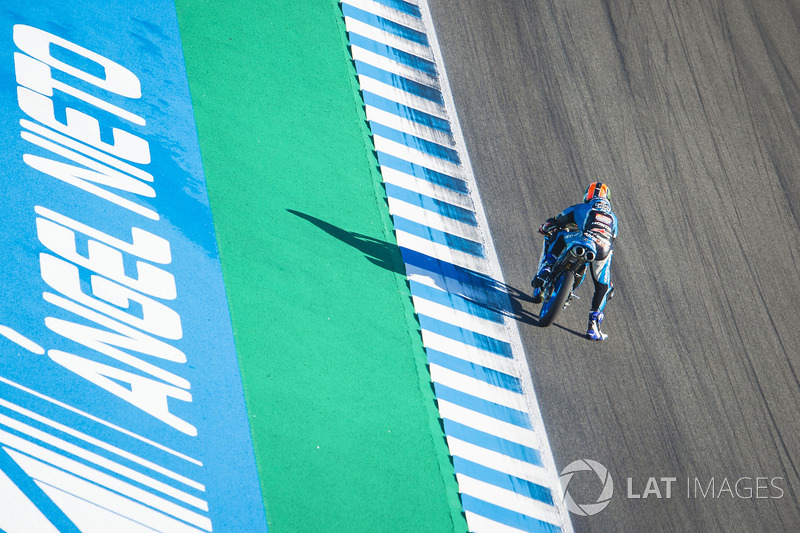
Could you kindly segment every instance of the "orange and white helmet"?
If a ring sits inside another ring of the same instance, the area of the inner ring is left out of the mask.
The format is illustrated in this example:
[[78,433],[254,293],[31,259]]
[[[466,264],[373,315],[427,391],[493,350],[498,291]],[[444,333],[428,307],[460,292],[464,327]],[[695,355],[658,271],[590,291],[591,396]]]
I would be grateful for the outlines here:
[[600,182],[592,182],[587,188],[585,192],[583,202],[585,203],[591,200],[601,198],[605,199],[610,201],[610,191],[609,187],[605,184]]

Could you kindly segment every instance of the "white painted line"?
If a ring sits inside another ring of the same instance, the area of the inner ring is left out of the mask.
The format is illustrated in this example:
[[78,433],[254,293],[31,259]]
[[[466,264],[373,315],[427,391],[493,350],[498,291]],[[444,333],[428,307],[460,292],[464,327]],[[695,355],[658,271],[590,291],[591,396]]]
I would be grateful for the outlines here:
[[[27,474],[36,480],[62,488],[73,485],[72,479],[78,480],[77,476],[108,489],[196,526],[211,531],[211,522],[207,517],[194,512],[102,472],[86,466],[73,460],[18,439],[16,443],[9,443],[8,433],[0,432],[5,443],[26,453],[24,454],[8,448],[5,449]],[[84,497],[89,495],[88,487],[84,487]],[[83,481],[82,485],[94,487],[91,483],[87,484]],[[27,452],[37,459],[28,457]]]
[[516,443],[536,449],[540,448],[541,442],[535,432],[514,425],[441,399],[437,401],[441,418],[451,420],[458,423],[502,438]]
[[351,44],[351,53],[354,60],[358,60],[381,69],[392,72],[401,76],[432,87],[439,88],[439,84],[436,78],[424,72],[417,69],[395,61],[355,45]]
[[552,506],[542,502],[490,484],[469,477],[462,474],[456,474],[461,494],[467,494],[489,503],[554,525],[560,523],[560,516],[556,509]]
[[[500,288],[505,286],[495,251],[458,120],[428,4],[424,0],[419,3],[422,21],[413,27],[427,32],[429,48],[391,34],[392,24],[377,28],[346,16],[346,24],[352,38],[359,35],[436,63],[436,80],[422,81],[426,74],[351,45],[354,59],[441,90],[444,108],[378,80],[360,74],[361,89],[412,109],[393,108],[401,114],[380,109],[392,104],[374,100],[366,109],[376,150],[404,161],[464,181],[470,197],[382,165],[383,181],[475,211],[477,227],[425,208],[412,196],[388,197],[390,212],[401,230],[395,229],[397,243],[401,247],[491,278],[484,285],[478,277],[473,285],[425,269],[436,267],[406,265],[407,279],[450,292],[455,303],[459,295],[503,308],[494,312],[508,320],[501,324],[449,306],[445,299],[432,301],[420,296],[413,296],[415,311],[432,319],[507,343],[514,356],[507,358],[422,329],[423,344],[428,351],[431,379],[435,384],[530,415],[531,430],[440,399],[439,410],[443,419],[540,452],[543,468],[448,436],[447,440],[452,454],[504,473],[534,482],[558,494],[559,484],[554,460],[546,436],[517,326],[510,316],[510,300]],[[461,492],[492,505],[557,525],[566,533],[573,531],[569,516],[562,504],[553,507],[521,494],[459,474],[458,479]],[[435,363],[433,350],[516,377],[524,395]],[[348,4],[401,23],[408,16],[372,0],[343,0]],[[516,530],[470,512],[466,514],[471,531],[512,532]],[[414,109],[427,113],[434,107],[433,116],[450,119],[451,136],[416,121]],[[468,240],[485,247],[485,259],[450,247],[462,243],[436,234],[428,235],[428,229]],[[381,125],[406,135],[384,132],[389,138],[381,136]],[[442,245],[408,231],[436,238]],[[442,150],[427,145],[424,141],[436,143]],[[459,163],[452,162],[454,150],[458,155]],[[437,152],[449,158],[438,157],[428,152]],[[485,445],[505,449],[500,444]],[[420,145],[414,149],[405,143]],[[409,135],[424,142],[415,142]]]
[[[530,370],[516,322],[509,320],[510,330],[510,338],[515,360],[521,370],[521,381],[533,426],[541,436],[543,444],[540,450],[546,481],[542,483],[555,493],[559,492],[558,470],[545,431],[541,413],[534,389]],[[425,26],[428,30],[429,41],[435,57],[443,94],[457,146],[466,147],[444,64],[443,56],[438,40],[427,0],[418,0]],[[465,177],[473,194],[476,216],[480,227],[486,229],[486,255],[490,261],[493,278],[503,285],[504,281],[498,257],[490,235],[488,221],[482,203],[468,153],[465,148],[459,151],[465,171]],[[560,516],[558,523],[564,533],[571,533],[573,529],[569,514],[565,506],[559,502],[558,509]]]
[[442,231],[477,242],[482,242],[483,238],[477,227],[466,224],[453,219],[447,218],[434,212],[389,196],[388,199],[390,213],[424,225],[428,227]]
[[448,436],[447,441],[452,455],[457,456],[492,469],[556,490],[558,488],[552,486],[548,472],[543,468],[473,444]]
[[[130,485],[118,482],[110,476],[106,476],[98,471],[84,479],[66,472],[11,449],[5,449],[19,465],[48,495],[52,496],[51,488],[56,488],[126,517],[160,531],[167,531],[179,533],[193,533],[199,531],[153,509],[165,512],[165,508],[181,508],[163,499],[154,497]],[[172,515],[190,523],[201,521],[204,525],[192,524],[211,532],[211,522],[207,518],[196,515],[200,520],[183,513]],[[66,509],[62,508],[71,520],[80,523],[82,517],[67,505]],[[101,481],[113,481],[113,486],[105,484]],[[100,482],[98,486],[88,481]],[[91,515],[83,518],[91,520]],[[106,490],[103,486],[112,490]]]
[[406,232],[396,230],[396,237],[398,246],[403,247],[420,252],[431,257],[435,258],[455,264],[483,274],[487,274],[488,266],[483,259],[477,256],[454,250],[444,245],[439,244]]
[[0,531],[5,531],[11,533],[19,532],[52,533],[59,533],[58,529],[49,521],[39,509],[16,485],[1,469],[0,472],[0,519]]
[[400,24],[409,28],[425,33],[425,28],[422,20],[379,3],[372,0],[343,0],[341,4],[348,4],[352,6]]
[[470,512],[465,512],[466,517],[470,533],[528,533],[528,532],[492,520],[477,514]]
[[504,317],[508,316],[509,311],[498,308],[498,303],[494,303],[495,299],[500,297],[500,294],[490,294],[495,289],[489,288],[480,289],[482,288],[463,283],[458,280],[412,265],[407,265],[407,273],[408,279],[432,287],[460,296],[484,306]]
[[[412,265],[408,265],[408,275],[411,279],[411,275],[427,281],[420,281],[427,285],[459,295],[469,298],[474,298],[475,293],[486,293],[495,290],[489,287],[473,286],[456,279]],[[498,309],[493,309],[499,313],[503,312]]]
[[347,32],[352,32],[411,54],[433,62],[433,55],[430,47],[404,38],[348,16],[344,17]]
[[415,307],[417,313],[454,325],[467,330],[501,340],[505,339],[507,334],[505,326],[447,306],[416,296],[412,296]]
[[447,280],[451,278],[446,278],[437,273],[411,265],[406,265],[407,271],[407,277],[410,281],[414,281],[421,284],[444,291],[447,291]]
[[368,91],[394,101],[414,108],[440,118],[447,119],[446,110],[443,105],[431,100],[416,95],[363,74],[358,74],[359,84],[362,90]]
[[0,325],[0,335],[15,343],[26,350],[38,355],[42,355],[46,352],[41,346],[9,327]]
[[205,487],[201,484],[145,459],[139,457],[127,451],[90,436],[47,418],[29,410],[4,400],[0,398],[0,405],[57,430],[121,457],[193,488],[200,491],[205,491]]
[[495,370],[512,375],[517,375],[518,368],[512,359],[501,356],[460,342],[426,330],[422,330],[423,343],[426,348],[430,348],[449,355]]
[[0,376],[0,382],[4,383],[49,402],[59,407],[63,408],[94,422],[101,424],[142,442],[157,448],[174,456],[180,458],[198,466],[203,466],[202,462],[174,450],[151,440],[92,415],[62,402]]
[[[82,533],[147,533],[192,533],[201,531],[185,524],[170,520],[165,520],[166,516],[134,503],[128,499],[112,495],[107,495],[103,489],[96,489],[89,487],[95,499],[103,495],[107,499],[114,501],[113,510],[102,507],[70,493],[41,482],[36,483],[68,517]],[[135,519],[125,517],[118,512],[125,512],[137,518]],[[144,511],[140,516],[136,514],[140,509]],[[158,529],[145,526],[142,521]]]
[[435,364],[429,364],[432,381],[487,401],[524,412],[526,408],[524,396],[520,394],[492,385],[480,380],[467,376]]
[[461,166],[452,162],[424,152],[415,149],[400,143],[376,135],[373,137],[376,150],[395,156],[404,160],[450,176],[459,178],[464,174]]
[[381,172],[386,183],[390,183],[431,197],[451,204],[460,207],[471,210],[473,209],[473,204],[469,196],[452,190],[425,180],[385,166],[381,166]]
[[[0,415],[0,424],[84,460],[95,464],[121,477],[125,477],[150,488],[204,511],[208,511],[208,504],[203,500],[132,469],[115,462],[37,429],[22,423],[4,415]],[[42,453],[36,454],[35,450],[44,449],[25,440],[15,437],[11,439],[12,435],[0,429],[0,440],[6,444],[46,460]],[[52,460],[58,460],[61,456],[49,451],[47,456]]]
[[454,142],[451,135],[441,131],[389,112],[377,108],[370,105],[365,105],[366,111],[367,119],[414,136],[430,141],[449,148],[454,148]]

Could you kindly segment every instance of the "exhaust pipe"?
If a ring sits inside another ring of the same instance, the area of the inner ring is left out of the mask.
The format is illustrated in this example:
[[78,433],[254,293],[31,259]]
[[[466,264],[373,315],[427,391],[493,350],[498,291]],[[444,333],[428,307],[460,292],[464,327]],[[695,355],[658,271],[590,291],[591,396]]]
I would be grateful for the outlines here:
[[586,251],[587,250],[583,247],[581,246],[577,246],[572,249],[572,254],[576,257],[582,257]]
[[595,256],[595,255],[593,252],[589,251],[587,251],[585,255],[585,259],[590,262],[594,260]]

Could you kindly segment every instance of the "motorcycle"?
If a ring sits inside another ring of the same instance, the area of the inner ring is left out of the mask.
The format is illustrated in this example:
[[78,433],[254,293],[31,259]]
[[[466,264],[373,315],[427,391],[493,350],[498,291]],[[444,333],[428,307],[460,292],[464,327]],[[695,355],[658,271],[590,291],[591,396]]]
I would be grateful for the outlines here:
[[597,248],[594,240],[587,232],[573,231],[567,231],[564,236],[565,242],[564,248],[552,266],[550,275],[546,279],[541,289],[542,305],[539,315],[538,326],[545,327],[551,325],[560,311],[566,307],[573,298],[578,298],[573,293],[580,286],[584,279],[587,267],[597,256]]

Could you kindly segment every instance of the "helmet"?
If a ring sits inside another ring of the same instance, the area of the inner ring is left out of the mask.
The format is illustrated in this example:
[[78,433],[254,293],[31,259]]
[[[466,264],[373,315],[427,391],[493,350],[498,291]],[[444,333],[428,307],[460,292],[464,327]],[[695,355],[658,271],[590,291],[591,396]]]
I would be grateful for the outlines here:
[[604,198],[602,199],[610,200],[610,191],[609,187],[605,184],[600,182],[592,182],[587,188],[584,194],[583,202],[586,203],[593,199]]

